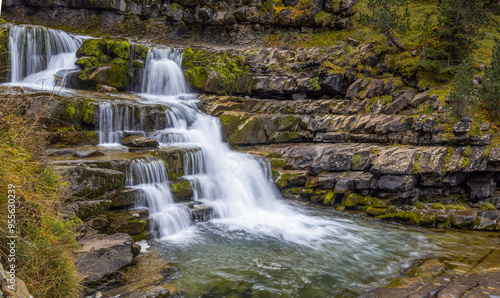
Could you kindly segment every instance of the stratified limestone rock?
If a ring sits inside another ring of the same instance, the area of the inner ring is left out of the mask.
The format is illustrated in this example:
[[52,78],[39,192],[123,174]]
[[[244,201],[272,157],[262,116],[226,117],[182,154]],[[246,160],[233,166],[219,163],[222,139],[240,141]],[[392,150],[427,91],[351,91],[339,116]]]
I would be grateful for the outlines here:
[[67,189],[64,190],[64,195],[70,197],[97,198],[109,192],[113,192],[120,191],[125,186],[125,174],[121,172],[114,170],[95,168],[89,168],[81,166],[59,166],[54,168],[64,179],[68,185]]
[[135,135],[134,135],[123,138],[120,142],[122,145],[130,147],[149,148],[155,148],[159,147],[159,142],[154,139],[147,137]]
[[417,182],[417,177],[410,175],[387,175],[381,177],[378,181],[377,188],[383,191],[390,192],[390,193],[405,192],[412,190],[415,186]]
[[415,159],[418,149],[414,148],[397,148],[397,147],[385,151],[381,153],[375,161],[373,167],[371,168],[371,172],[376,175],[411,175]]
[[96,281],[113,272],[129,264],[133,258],[132,248],[133,240],[129,235],[121,233],[111,235],[101,235],[99,234],[83,238],[79,243],[82,247],[78,254],[78,259],[76,263],[79,272],[84,279],[84,283]]

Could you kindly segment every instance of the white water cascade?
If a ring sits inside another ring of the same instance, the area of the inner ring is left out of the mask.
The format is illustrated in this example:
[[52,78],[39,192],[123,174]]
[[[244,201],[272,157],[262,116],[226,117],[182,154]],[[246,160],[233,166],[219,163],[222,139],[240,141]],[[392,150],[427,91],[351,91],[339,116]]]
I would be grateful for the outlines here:
[[126,186],[135,188],[140,190],[136,198],[136,208],[145,208],[149,210],[151,222],[150,230],[154,236],[158,238],[167,235],[172,235],[189,227],[191,223],[191,215],[189,209],[184,205],[174,203],[169,187],[168,176],[167,170],[162,160],[155,158],[143,158],[134,160],[131,163],[127,175]]
[[83,38],[71,35],[63,31],[36,26],[11,26],[9,34],[9,41],[11,68],[11,83],[17,83],[21,82],[27,86],[34,86],[38,89],[42,86],[49,88],[56,86],[59,80],[56,75],[62,77],[61,81],[64,81],[65,74],[76,68],[75,63],[77,59],[75,55],[76,52],[83,42]]
[[[226,234],[241,231],[261,237],[270,237],[310,247],[335,242],[335,235],[345,235],[345,230],[341,221],[333,221],[327,218],[303,214],[282,202],[281,197],[270,176],[268,165],[250,155],[233,151],[223,142],[219,120],[199,111],[197,95],[189,92],[181,67],[182,54],[180,50],[154,48],[149,50],[144,69],[139,70],[141,79],[134,89],[144,101],[141,105],[125,99],[111,102],[101,102],[97,127],[101,145],[117,145],[125,133],[140,134],[155,138],[162,147],[174,146],[190,149],[184,158],[185,178],[191,181],[196,201],[212,207],[216,218],[211,220],[209,225]],[[63,70],[74,69],[76,51],[84,38],[72,36],[61,31],[38,27],[12,26],[10,36],[12,68],[12,81],[33,84],[38,89],[55,83],[54,74],[61,74]],[[150,212],[152,229],[156,238],[180,241],[202,230],[191,224],[191,218],[186,203],[174,203],[167,178],[165,166],[157,159],[135,159],[130,166],[127,185],[142,190],[137,198],[137,208],[147,208]],[[154,107],[158,105],[164,106],[164,123],[146,123],[144,106]]]
[[167,116],[169,122],[166,128],[151,136],[155,138],[163,146],[196,148],[200,149],[184,156],[185,178],[191,180],[196,200],[213,207],[217,218],[210,221],[231,230],[244,230],[248,232],[275,237],[309,246],[325,241],[325,236],[337,230],[327,219],[309,217],[293,210],[280,201],[281,196],[271,179],[267,165],[263,166],[253,156],[232,151],[222,139],[221,126],[218,119],[202,113],[197,107],[198,100],[196,94],[188,94],[180,64],[182,59],[178,52],[168,49],[153,49],[148,54],[141,89],[141,95],[148,103],[161,104],[167,107]]

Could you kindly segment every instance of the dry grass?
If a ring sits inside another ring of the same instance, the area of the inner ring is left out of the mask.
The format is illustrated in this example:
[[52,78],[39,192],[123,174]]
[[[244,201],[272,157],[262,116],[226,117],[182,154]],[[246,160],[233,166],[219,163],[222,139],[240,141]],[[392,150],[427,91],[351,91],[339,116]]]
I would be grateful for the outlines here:
[[62,201],[60,191],[63,186],[55,172],[40,159],[41,153],[45,146],[45,132],[38,127],[38,121],[41,113],[27,113],[31,98],[23,94],[20,88],[14,90],[0,93],[0,190],[1,194],[0,207],[0,253],[2,262],[5,262],[7,249],[6,244],[7,237],[6,223],[7,207],[7,196],[9,184],[15,185],[16,193],[16,207],[17,255],[16,264],[18,271],[17,277],[25,282],[31,294],[37,297],[77,297],[81,291],[80,278],[74,264],[75,257],[74,252],[77,245],[74,235],[73,230],[78,220],[61,220],[60,208]]

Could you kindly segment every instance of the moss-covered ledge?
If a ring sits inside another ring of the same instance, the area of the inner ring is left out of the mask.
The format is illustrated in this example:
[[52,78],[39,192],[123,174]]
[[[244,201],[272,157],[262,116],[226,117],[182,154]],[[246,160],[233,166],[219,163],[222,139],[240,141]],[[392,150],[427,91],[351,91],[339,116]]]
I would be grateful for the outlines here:
[[182,63],[187,82],[199,91],[211,93],[230,93],[241,94],[250,93],[253,80],[253,73],[248,63],[247,58],[243,55],[239,55],[230,51],[213,51],[201,49],[189,48],[185,48]]

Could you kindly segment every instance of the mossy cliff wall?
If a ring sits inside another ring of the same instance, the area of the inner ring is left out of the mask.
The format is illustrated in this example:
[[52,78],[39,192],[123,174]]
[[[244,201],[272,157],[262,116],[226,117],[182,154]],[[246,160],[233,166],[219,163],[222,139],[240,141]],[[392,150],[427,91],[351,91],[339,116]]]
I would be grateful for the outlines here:
[[166,39],[175,39],[179,38],[210,42],[241,44],[251,44],[255,42],[262,42],[261,35],[273,31],[276,27],[301,29],[299,28],[344,28],[352,12],[352,8],[357,1],[353,0],[332,1],[328,0],[295,0],[291,1],[261,0],[226,1],[212,0],[208,1],[200,0],[189,1],[183,0],[170,1],[156,0],[126,0],[112,1],[74,0],[70,1],[11,0],[4,2],[3,17],[11,21],[33,22],[39,24],[69,28],[113,32],[128,35],[134,34],[149,35],[153,38]]

